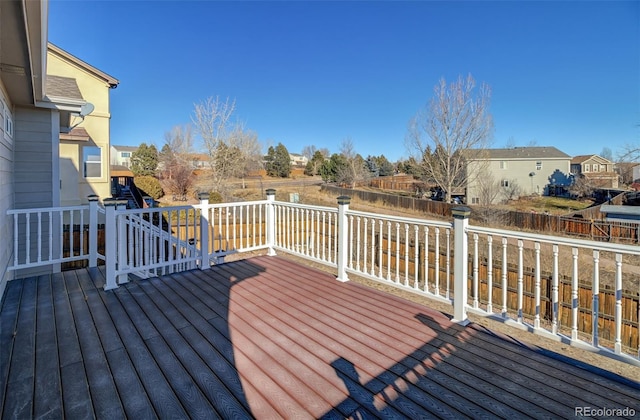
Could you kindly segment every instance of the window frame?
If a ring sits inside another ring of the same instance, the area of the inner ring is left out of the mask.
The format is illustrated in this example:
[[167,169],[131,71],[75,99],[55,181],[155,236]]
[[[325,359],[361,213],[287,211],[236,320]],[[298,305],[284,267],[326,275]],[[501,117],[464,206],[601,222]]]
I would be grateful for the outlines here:
[[[103,177],[103,152],[102,147],[98,146],[83,146],[82,149],[82,162],[83,170],[82,174],[84,179],[98,179]],[[87,171],[87,163],[99,163],[100,173],[98,176],[88,176]],[[99,160],[88,160],[88,158],[95,155],[90,154],[91,149],[97,150],[99,153]]]

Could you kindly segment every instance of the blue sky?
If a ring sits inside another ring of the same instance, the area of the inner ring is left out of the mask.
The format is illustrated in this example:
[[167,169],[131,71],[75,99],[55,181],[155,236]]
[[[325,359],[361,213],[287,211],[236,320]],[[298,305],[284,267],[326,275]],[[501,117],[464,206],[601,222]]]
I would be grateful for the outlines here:
[[236,117],[257,134],[265,147],[282,143],[294,154],[309,144],[337,153],[344,138],[350,138],[361,156],[384,154],[391,162],[409,155],[404,142],[409,119],[428,102],[440,77],[449,80],[471,73],[478,82],[486,82],[492,89],[491,111],[495,125],[493,147],[503,147],[509,142],[520,145],[554,146],[571,155],[598,154],[607,146],[614,154],[626,144],[640,144],[640,2],[583,2],[571,1],[503,2],[359,1],[343,2],[307,1],[251,2],[177,1],[79,1],[49,0],[49,41],[120,80],[120,86],[111,92],[111,143],[120,145],[163,144],[165,132],[191,121],[194,105],[212,96],[236,99]]

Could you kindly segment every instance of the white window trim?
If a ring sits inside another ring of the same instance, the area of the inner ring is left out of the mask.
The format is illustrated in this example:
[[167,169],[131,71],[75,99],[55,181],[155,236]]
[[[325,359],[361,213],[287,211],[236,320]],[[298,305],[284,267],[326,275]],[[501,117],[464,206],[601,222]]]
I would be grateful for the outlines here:
[[[88,179],[99,179],[103,177],[104,167],[102,160],[103,160],[103,148],[98,146],[84,146],[82,152],[83,175],[83,178]],[[100,163],[100,176],[87,176],[85,165],[88,163]],[[84,153],[87,148],[97,148],[100,152],[100,161],[89,160],[85,160],[85,156]]]
[[0,99],[1,110],[4,119],[2,128],[4,139],[11,143],[13,139],[14,130],[13,119],[12,113],[4,100]]

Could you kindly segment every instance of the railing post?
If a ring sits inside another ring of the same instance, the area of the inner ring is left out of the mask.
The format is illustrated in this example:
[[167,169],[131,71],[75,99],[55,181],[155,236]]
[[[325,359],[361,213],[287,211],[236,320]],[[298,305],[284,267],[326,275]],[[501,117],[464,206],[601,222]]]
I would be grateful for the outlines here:
[[453,321],[465,325],[469,322],[467,315],[467,296],[468,266],[468,235],[467,230],[469,218],[471,210],[467,207],[457,207],[452,209],[452,214],[454,218],[454,314]]
[[268,248],[267,254],[270,256],[276,256],[275,247],[275,230],[276,226],[275,221],[275,210],[274,206],[276,190],[274,189],[266,189],[267,201],[267,214],[266,237]]
[[201,257],[200,268],[201,270],[210,268],[209,251],[209,198],[210,196],[208,192],[201,192],[197,195],[200,201],[200,253]]
[[[118,270],[120,271],[125,268],[128,268],[127,251],[127,226],[125,222],[123,224],[124,218],[116,215],[118,234],[117,244],[118,252]],[[116,200],[117,211],[121,211],[126,210],[127,200]],[[121,273],[117,277],[118,284],[123,284],[128,282],[128,274]],[[143,244],[139,245],[143,247]]]
[[348,234],[348,221],[347,212],[349,209],[350,197],[346,196],[340,196],[337,198],[338,202],[337,234],[337,270],[338,268],[337,280],[344,282],[349,281],[346,269],[348,262],[348,243],[349,239]]
[[89,252],[89,267],[97,267],[98,241],[97,235],[98,229],[97,230],[98,218],[98,196],[94,194],[88,196],[89,206],[89,234],[88,238]]
[[105,208],[105,254],[106,276],[106,282],[104,286],[105,291],[118,287],[116,279],[117,251],[117,226],[115,210],[116,210],[116,200],[112,198],[108,198],[103,201]]

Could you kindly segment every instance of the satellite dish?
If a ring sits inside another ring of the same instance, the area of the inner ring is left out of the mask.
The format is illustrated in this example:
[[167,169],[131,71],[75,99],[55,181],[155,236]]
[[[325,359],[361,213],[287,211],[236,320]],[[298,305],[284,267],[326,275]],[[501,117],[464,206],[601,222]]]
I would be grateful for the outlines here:
[[80,111],[79,115],[83,118],[93,112],[95,108],[93,104],[92,103],[86,102],[86,103],[82,105]]

